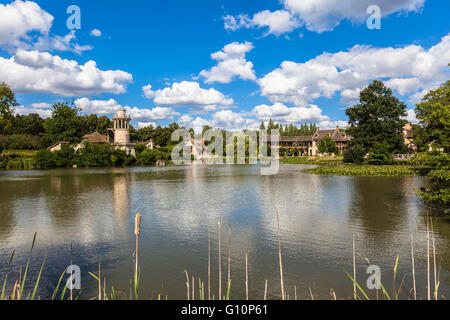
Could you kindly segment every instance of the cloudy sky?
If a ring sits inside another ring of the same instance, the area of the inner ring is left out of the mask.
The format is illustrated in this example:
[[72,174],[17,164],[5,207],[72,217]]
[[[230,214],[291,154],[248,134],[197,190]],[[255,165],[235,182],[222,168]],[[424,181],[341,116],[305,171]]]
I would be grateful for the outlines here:
[[[72,101],[87,114],[112,115],[121,105],[129,111],[137,128],[151,123],[164,125],[175,121],[187,127],[199,128],[206,124],[227,129],[255,128],[271,118],[285,124],[317,123],[322,129],[346,125],[345,109],[354,103],[361,89],[375,79],[384,80],[409,107],[409,119],[414,120],[413,106],[429,90],[449,79],[450,45],[450,1],[430,0],[274,0],[244,1],[240,0],[154,1],[59,0],[33,1],[0,1],[0,81],[5,81],[17,92],[20,105],[16,111],[22,114],[38,113],[45,117],[51,115],[51,104],[60,101]],[[68,7],[75,4],[81,9],[81,29],[68,29]],[[377,4],[381,11],[381,29],[369,29],[366,22],[370,15],[367,8]]]

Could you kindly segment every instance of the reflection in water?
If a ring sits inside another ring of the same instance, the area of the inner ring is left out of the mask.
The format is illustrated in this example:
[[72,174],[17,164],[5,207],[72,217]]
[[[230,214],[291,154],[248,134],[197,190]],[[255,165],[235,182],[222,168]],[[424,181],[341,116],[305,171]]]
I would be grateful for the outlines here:
[[[426,259],[426,209],[413,193],[423,182],[423,178],[401,177],[333,177],[312,175],[300,172],[307,166],[283,165],[278,176],[260,176],[258,166],[197,166],[188,167],[61,170],[20,172],[6,171],[0,172],[0,273],[4,272],[11,249],[17,249],[17,263],[23,263],[26,259],[33,232],[38,229],[38,240],[32,272],[37,273],[45,248],[49,248],[48,269],[43,282],[42,295],[51,292],[56,280],[67,265],[70,243],[74,244],[74,262],[82,267],[82,273],[95,272],[100,261],[109,283],[126,291],[131,277],[134,245],[133,223],[136,212],[141,208],[143,217],[140,255],[143,293],[149,296],[154,292],[166,294],[173,299],[184,298],[184,270],[188,269],[190,274],[207,279],[208,227],[212,236],[212,259],[217,262],[217,222],[220,217],[223,226],[222,243],[226,257],[228,225],[231,227],[233,298],[244,297],[245,253],[249,253],[251,298],[262,298],[265,279],[269,280],[270,298],[279,298],[278,249],[275,212],[279,210],[286,286],[289,292],[297,285],[299,297],[309,298],[309,286],[321,297],[327,298],[332,287],[340,297],[352,296],[352,286],[341,269],[352,269],[352,234],[356,236],[358,253],[381,267],[384,279],[390,279],[396,256],[400,255],[400,273],[406,276],[405,287],[410,288],[410,235],[415,239],[419,294],[425,294]],[[437,251],[442,259],[441,292],[448,297],[450,293],[449,269],[450,245],[450,222],[442,218],[434,218]],[[83,299],[95,296],[95,282],[86,275]],[[366,276],[365,261],[358,260],[358,274],[361,280]],[[217,289],[218,279],[214,275],[212,287]],[[217,275],[217,263],[212,264],[212,273]]]

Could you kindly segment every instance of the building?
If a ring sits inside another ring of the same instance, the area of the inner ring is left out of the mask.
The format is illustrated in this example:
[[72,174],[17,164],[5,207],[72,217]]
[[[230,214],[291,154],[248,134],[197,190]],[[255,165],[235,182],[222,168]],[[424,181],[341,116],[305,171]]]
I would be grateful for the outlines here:
[[414,133],[413,128],[411,123],[407,123],[404,127],[403,134],[404,138],[404,142],[410,151],[417,151],[418,149],[417,145],[416,144],[413,139],[414,137]]
[[[335,130],[320,130],[320,127],[313,136],[279,136],[279,146],[272,146],[272,148],[278,148],[295,149],[299,150],[299,156],[316,156],[320,154],[318,146],[320,140],[327,136],[333,139],[340,154],[343,154],[346,150],[348,146],[349,141],[353,138],[349,136],[343,131],[342,132],[338,126]],[[269,134],[268,139],[268,143],[271,144],[271,137]]]
[[136,157],[135,144],[131,143],[130,136],[130,125],[131,119],[126,113],[125,109],[120,108],[116,115],[113,119],[114,127],[108,130],[108,142],[113,143],[116,147],[118,149],[125,151],[127,155],[131,155]]
[[51,152],[61,151],[63,146],[66,145],[70,145],[70,143],[66,142],[59,142],[47,148],[47,150],[49,150]]
[[85,135],[82,137],[83,141],[76,146],[75,146],[74,150],[77,151],[83,148],[85,143],[98,144],[104,144],[109,143],[108,137],[97,132],[93,132],[95,133]]

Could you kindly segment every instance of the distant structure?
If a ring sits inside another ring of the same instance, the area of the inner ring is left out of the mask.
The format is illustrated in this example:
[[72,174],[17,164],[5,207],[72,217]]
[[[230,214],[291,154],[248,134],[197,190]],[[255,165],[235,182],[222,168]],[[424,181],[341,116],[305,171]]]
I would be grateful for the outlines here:
[[136,157],[135,144],[131,143],[129,129],[130,131],[130,125],[131,119],[126,113],[125,109],[121,108],[117,112],[116,116],[113,119],[114,127],[108,130],[108,142],[113,143],[119,149],[125,151],[127,155],[131,155]]
[[404,142],[410,151],[417,151],[418,149],[417,145],[416,144],[413,139],[414,139],[414,134],[412,125],[409,121],[404,127],[403,134],[404,138]]
[[[347,134],[338,127],[333,130],[322,130],[321,131],[319,127],[316,132],[313,136],[279,136],[279,146],[271,146],[271,148],[276,148],[299,149],[299,156],[316,156],[320,154],[318,146],[320,140],[327,136],[332,138],[332,140],[336,143],[336,147],[341,155],[347,150],[348,144],[353,138]],[[271,145],[271,137],[269,134],[267,142]]]

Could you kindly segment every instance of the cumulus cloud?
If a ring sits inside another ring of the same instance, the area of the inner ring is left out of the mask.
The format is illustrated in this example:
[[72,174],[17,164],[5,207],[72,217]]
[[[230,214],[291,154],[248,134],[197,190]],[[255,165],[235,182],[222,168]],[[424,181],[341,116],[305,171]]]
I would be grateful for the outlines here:
[[414,109],[410,109],[408,110],[407,111],[407,115],[404,119],[414,124],[418,124],[419,122],[418,118],[417,120],[417,116]]
[[229,106],[234,104],[234,99],[228,98],[220,92],[212,88],[210,89],[205,89],[201,88],[198,82],[183,81],[179,83],[173,83],[171,87],[153,91],[151,85],[147,85],[143,87],[144,97],[151,99],[159,106],[184,106],[203,107],[213,109],[217,106]]
[[247,42],[242,43],[234,42],[225,46],[222,50],[211,55],[212,59],[218,61],[218,64],[209,70],[204,70],[200,72],[200,76],[204,77],[206,83],[218,82],[223,83],[230,83],[233,79],[238,77],[243,80],[256,80],[256,77],[252,62],[246,60],[246,54],[254,48],[253,43]]
[[64,59],[46,52],[19,50],[14,56],[9,59],[0,57],[0,78],[11,86],[17,93],[46,93],[58,96],[63,96],[68,97],[98,94],[106,92],[118,94],[126,92],[126,85],[133,80],[132,75],[126,72],[118,70],[111,70],[103,71],[98,68],[96,62],[91,60],[82,65],[75,61]]
[[380,7],[382,16],[387,16],[394,13],[409,12],[417,12],[421,10],[426,0],[344,0],[281,0],[284,9],[272,12],[265,10],[257,13],[251,18],[246,14],[239,14],[235,16],[229,15],[224,17],[225,29],[234,31],[241,28],[258,28],[269,27],[266,35],[270,34],[279,35],[285,33],[289,33],[298,28],[304,25],[308,30],[320,33],[326,31],[332,30],[336,27],[344,20],[348,20],[352,22],[361,23],[368,18],[367,10],[370,5],[377,5]]
[[271,119],[277,122],[284,124],[298,124],[302,123],[313,122],[328,121],[329,117],[323,115],[322,111],[319,107],[314,105],[310,105],[306,107],[294,107],[290,108],[285,105],[281,103],[276,103],[271,106],[263,104],[255,107],[252,112],[258,120],[267,121]]
[[195,132],[200,132],[204,126],[210,126],[216,128],[227,130],[234,130],[239,131],[245,129],[250,129],[255,130],[259,129],[260,122],[255,119],[246,118],[242,113],[234,112],[230,110],[222,110],[212,114],[211,119],[207,119],[200,117],[193,118],[189,115],[184,115],[178,119],[179,123],[186,127],[194,129]]
[[311,31],[320,32],[328,31],[333,29],[337,26],[344,20],[349,20],[353,22],[361,22],[368,18],[367,9],[370,5],[377,5],[380,7],[382,16],[386,16],[398,12],[418,12],[423,6],[426,0],[378,0],[374,2],[373,0],[348,0],[344,1],[340,0],[283,0],[284,7],[300,19],[305,22],[306,28]]
[[323,97],[330,98],[338,92],[345,102],[357,98],[360,90],[366,86],[371,80],[382,79],[390,86],[402,95],[409,95],[413,96],[424,90],[437,85],[448,78],[447,64],[450,59],[450,35],[446,35],[438,44],[427,50],[420,46],[412,45],[401,48],[379,48],[357,45],[347,51],[335,53],[324,53],[304,63],[298,63],[290,61],[283,62],[280,67],[258,80],[262,94],[274,102],[290,102],[297,106],[305,106],[316,98]]
[[172,120],[180,114],[171,108],[156,107],[152,109],[123,106],[113,99],[105,100],[92,100],[85,97],[76,100],[74,102],[76,106],[82,109],[83,113],[87,114],[110,115],[114,115],[118,109],[123,108],[125,109],[132,119],[142,123],[165,120]]
[[22,115],[37,114],[43,118],[47,118],[51,117],[52,111],[52,105],[47,103],[34,103],[28,106],[19,106],[15,107],[15,112],[20,115]]
[[102,34],[101,30],[97,29],[93,29],[92,31],[91,29],[90,35],[94,37],[101,37],[102,35]]
[[63,36],[51,36],[50,32],[54,19],[54,17],[41,8],[38,4],[32,1],[27,1],[17,0],[9,4],[0,4],[0,47],[14,53],[18,49],[47,51],[45,50],[71,51],[80,54],[84,51],[93,49],[88,45],[82,46],[76,43],[76,36],[74,30]]
[[301,26],[299,20],[292,15],[291,12],[284,10],[279,10],[272,12],[268,10],[265,10],[255,14],[251,19],[248,15],[242,14],[236,16],[228,15],[224,17],[225,29],[234,31],[241,28],[266,28],[268,29],[264,36],[271,34],[278,36],[285,33],[289,33]]

